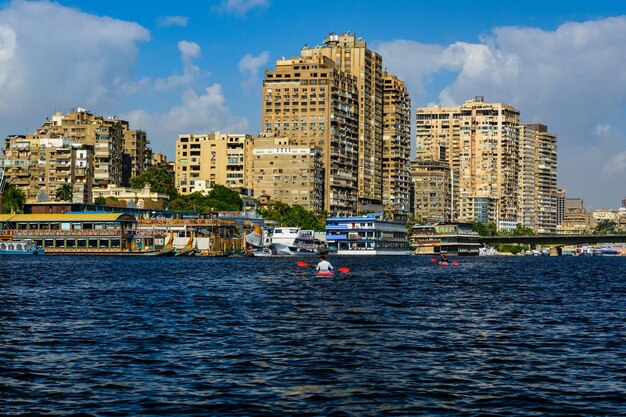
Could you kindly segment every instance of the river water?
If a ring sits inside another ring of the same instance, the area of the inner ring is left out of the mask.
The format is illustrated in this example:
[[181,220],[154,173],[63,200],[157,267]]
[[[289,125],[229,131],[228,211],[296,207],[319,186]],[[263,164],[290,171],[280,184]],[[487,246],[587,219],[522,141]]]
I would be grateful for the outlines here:
[[331,278],[316,278],[311,267],[296,267],[297,259],[218,258],[20,257],[0,257],[0,414],[108,416],[145,415],[314,415],[479,415],[490,416],[597,415],[626,415],[626,257],[491,257],[459,258],[460,265],[438,268],[429,257],[329,257],[334,266],[352,269]]

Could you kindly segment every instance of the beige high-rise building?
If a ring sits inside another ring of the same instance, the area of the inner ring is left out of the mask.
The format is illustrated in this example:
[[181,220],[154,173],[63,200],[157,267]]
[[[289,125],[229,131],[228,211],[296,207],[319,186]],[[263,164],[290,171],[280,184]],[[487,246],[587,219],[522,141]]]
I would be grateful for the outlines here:
[[356,78],[339,69],[333,60],[323,55],[317,48],[304,56],[278,60],[275,69],[265,71],[263,87],[262,125],[267,136],[289,137],[292,144],[320,148],[322,152],[322,161],[325,175],[324,182],[324,208],[330,215],[352,214],[356,212],[358,189],[358,152],[359,146],[358,131],[358,91]]
[[518,222],[524,226],[533,229],[536,233],[536,207],[535,198],[537,178],[536,177],[536,170],[537,166],[536,159],[536,141],[537,133],[535,128],[529,125],[521,125],[519,132],[519,149],[518,190]]
[[512,106],[501,103],[486,103],[482,97],[478,97],[473,100],[469,100],[461,106],[444,108],[438,107],[417,109],[416,156],[423,160],[447,161],[459,176],[459,193],[458,197],[459,217],[455,221],[468,222],[483,219],[497,223],[499,228],[508,228],[516,226],[518,213],[519,112]]
[[411,210],[410,204],[411,174],[410,150],[411,144],[410,129],[411,119],[411,103],[405,83],[394,76],[389,74],[385,71],[383,75],[384,82],[383,155],[383,191],[382,196],[385,209],[395,221],[406,221]]
[[109,185],[119,186],[128,184],[131,177],[140,174],[149,164],[150,151],[144,131],[130,130],[128,122],[111,117],[107,118],[97,116],[82,108],[77,108],[67,114],[57,112],[32,134],[27,135],[27,138],[63,138],[94,147],[95,186],[105,188]]
[[321,54],[331,59],[341,71],[352,75],[357,78],[358,92],[358,168],[359,172],[358,193],[358,211],[382,211],[382,193],[383,127],[383,68],[381,56],[367,48],[367,43],[353,33],[345,33],[340,35],[330,34],[323,42],[323,46],[312,48],[305,47],[301,50],[302,57],[309,57]]
[[72,186],[72,201],[76,203],[91,203],[91,193],[93,185],[94,161],[93,147],[70,140],[59,138],[30,138],[23,135],[14,135],[5,139],[3,154],[0,158],[0,166],[4,168],[6,181],[22,190],[25,195],[27,203],[34,203],[38,201],[56,201],[56,192],[62,186],[68,184]]
[[450,167],[449,163],[443,161],[423,160],[415,160],[411,162],[411,172],[413,192],[413,208],[412,210],[416,220],[420,222],[426,223],[449,222],[458,217],[458,210],[455,197],[458,193],[458,177]]
[[272,201],[278,201],[290,205],[299,205],[308,210],[319,213],[324,209],[324,174],[322,149],[308,144],[297,144],[296,140],[284,137],[260,136],[254,137],[252,145],[248,150],[246,166],[246,188],[254,190],[254,194],[257,198],[261,195],[269,195]]
[[535,233],[542,234],[547,234],[554,233],[558,222],[557,213],[557,139],[556,135],[549,133],[546,125],[540,124],[528,124],[522,126],[534,130],[535,172],[535,184],[533,197],[535,217],[534,227]]
[[175,183],[180,194],[186,195],[195,192],[207,192],[217,184],[239,190],[245,187],[245,169],[246,149],[251,142],[251,136],[246,134],[229,134],[211,133],[198,135],[186,134],[180,135],[176,143]]

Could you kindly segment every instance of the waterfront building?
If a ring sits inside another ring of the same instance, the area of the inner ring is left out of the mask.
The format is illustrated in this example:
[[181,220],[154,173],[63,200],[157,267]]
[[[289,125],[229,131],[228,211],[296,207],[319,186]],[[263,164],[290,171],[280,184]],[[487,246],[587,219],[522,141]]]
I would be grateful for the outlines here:
[[347,32],[337,35],[331,32],[327,38],[323,41],[323,45],[315,48],[304,47],[301,52],[303,57],[322,55],[332,60],[340,71],[355,76],[357,83],[358,106],[356,110],[358,119],[358,199],[357,212],[370,211],[382,211],[382,186],[383,174],[382,170],[383,150],[383,65],[382,57],[368,48],[366,42],[355,34]]
[[245,170],[246,148],[251,144],[251,136],[246,134],[230,134],[210,133],[201,135],[187,134],[179,135],[176,146],[175,185],[180,194],[187,195],[196,192],[205,192],[211,189],[217,184],[236,189],[245,188]]
[[480,221],[495,222],[499,229],[506,229],[521,222],[538,230],[547,230],[554,225],[556,212],[554,198],[548,195],[556,191],[556,137],[548,132],[544,125],[520,125],[520,112],[512,106],[501,103],[486,103],[483,97],[477,97],[457,107],[441,107],[421,108],[417,110],[416,131],[416,159],[447,162],[459,175],[459,194],[455,197],[459,210],[458,221],[465,222]]
[[535,181],[534,194],[533,198],[535,215],[534,220],[534,231],[538,234],[548,234],[556,232],[557,218],[556,196],[557,190],[557,142],[556,135],[549,133],[546,125],[539,124],[522,125],[527,129],[534,131],[535,167]]
[[384,86],[383,95],[384,99],[383,116],[383,153],[382,157],[383,165],[383,190],[382,197],[386,215],[394,220],[406,222],[411,211],[410,203],[411,181],[411,169],[410,160],[411,140],[410,133],[411,103],[405,83],[386,71],[383,74]]
[[112,117],[104,117],[95,115],[83,108],[77,108],[66,114],[57,111],[52,117],[47,119],[35,133],[27,135],[28,139],[47,138],[65,138],[81,144],[92,146],[94,150],[94,186],[104,188],[110,184],[117,186],[128,185],[131,177],[139,174],[151,164],[151,151],[148,146],[149,142],[146,138],[145,132],[138,130],[131,130],[128,122]]
[[359,216],[326,218],[326,240],[329,250],[340,255],[409,255],[408,245],[409,241],[406,237],[406,224],[382,220],[382,213]]
[[5,180],[23,191],[28,204],[37,201],[57,201],[56,192],[62,185],[70,185],[72,189],[72,201],[76,203],[86,203],[91,201],[91,193],[94,182],[94,156],[93,147],[85,145],[69,139],[61,138],[37,137],[18,135],[6,137],[2,150],[3,154],[0,158],[0,165],[4,170]]
[[93,202],[99,197],[107,199],[107,205],[119,205],[123,207],[134,207],[142,209],[159,210],[163,210],[164,206],[169,200],[168,195],[150,191],[150,184],[146,184],[143,189],[135,189],[127,187],[117,187],[110,185],[106,188],[93,189]]
[[557,227],[557,234],[588,234],[592,232],[595,226],[592,213],[584,208],[584,202],[582,198],[565,198],[565,208],[563,220],[560,226]]
[[564,216],[565,209],[566,189],[562,187],[557,187],[556,194],[556,222],[557,226],[562,224]]
[[418,160],[411,161],[411,173],[413,192],[413,204],[412,211],[417,221],[428,223],[449,222],[458,217],[458,208],[454,196],[458,194],[458,176],[450,167],[449,163],[441,161],[423,160]]
[[262,125],[266,136],[288,136],[292,144],[320,148],[324,173],[324,211],[338,215],[354,214],[357,210],[358,182],[359,123],[358,114],[359,109],[357,81],[355,77],[339,69],[334,60],[322,55],[318,47],[316,54],[312,49],[304,56],[288,59],[276,60],[276,69],[266,70],[263,85]]
[[324,185],[325,171],[323,163],[322,149],[307,143],[298,144],[296,140],[286,137],[278,137],[262,135],[254,137],[251,145],[247,162],[247,189],[254,189],[254,195],[269,195],[274,200],[290,205],[299,205],[308,210],[319,213],[324,209]]

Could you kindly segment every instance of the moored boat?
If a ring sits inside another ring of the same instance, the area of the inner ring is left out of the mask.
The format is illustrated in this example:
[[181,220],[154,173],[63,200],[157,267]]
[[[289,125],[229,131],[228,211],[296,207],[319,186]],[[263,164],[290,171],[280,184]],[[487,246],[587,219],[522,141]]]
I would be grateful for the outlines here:
[[2,239],[0,242],[0,255],[44,255],[45,251],[41,248],[37,246],[35,242],[29,239],[17,240]]

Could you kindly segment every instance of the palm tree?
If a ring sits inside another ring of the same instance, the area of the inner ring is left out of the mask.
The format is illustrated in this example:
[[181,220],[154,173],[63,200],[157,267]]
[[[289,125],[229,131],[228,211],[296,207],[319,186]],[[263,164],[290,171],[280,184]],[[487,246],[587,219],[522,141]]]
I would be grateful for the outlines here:
[[56,190],[55,198],[56,196],[57,201],[72,201],[73,195],[72,189],[72,185],[68,183],[66,183],[62,185]]
[[10,213],[14,214],[23,212],[23,207],[26,199],[24,194],[22,190],[11,185],[8,183],[2,195],[2,213]]

